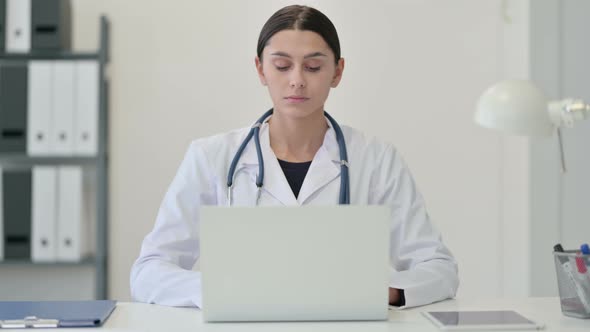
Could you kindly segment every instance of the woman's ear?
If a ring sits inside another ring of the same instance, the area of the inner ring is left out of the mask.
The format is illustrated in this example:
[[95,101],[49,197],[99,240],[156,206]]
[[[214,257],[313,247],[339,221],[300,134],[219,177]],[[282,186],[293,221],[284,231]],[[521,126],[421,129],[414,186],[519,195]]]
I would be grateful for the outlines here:
[[255,64],[258,75],[262,85],[266,86],[267,85],[263,70],[262,63],[261,59],[257,56],[255,58]]
[[332,88],[334,88],[338,86],[340,81],[341,80],[344,68],[345,62],[344,58],[340,58],[336,66],[335,74],[334,75],[331,85]]

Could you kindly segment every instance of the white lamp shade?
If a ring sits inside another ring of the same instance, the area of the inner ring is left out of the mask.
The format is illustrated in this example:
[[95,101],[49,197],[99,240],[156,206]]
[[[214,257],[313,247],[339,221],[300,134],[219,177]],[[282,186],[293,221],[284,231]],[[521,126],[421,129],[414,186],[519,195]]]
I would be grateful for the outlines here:
[[554,130],[554,126],[550,118],[548,110],[548,100],[540,90],[529,81],[521,80],[507,80],[496,84],[492,86],[482,94],[478,101],[474,119],[476,123],[484,127],[500,130],[519,135],[534,136],[550,136]]

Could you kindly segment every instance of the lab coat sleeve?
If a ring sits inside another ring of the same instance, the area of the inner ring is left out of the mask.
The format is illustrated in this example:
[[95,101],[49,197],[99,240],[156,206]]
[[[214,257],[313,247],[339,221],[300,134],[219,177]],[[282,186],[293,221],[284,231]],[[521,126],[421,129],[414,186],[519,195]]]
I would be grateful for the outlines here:
[[391,266],[390,271],[390,287],[405,290],[405,307],[419,306],[454,297],[459,284],[457,263],[448,248],[443,244],[441,236],[430,221],[422,195],[418,191],[413,178],[403,160],[393,147],[389,147],[384,154],[381,166],[384,172],[381,181],[380,191],[378,195],[381,204],[392,207],[390,255]]
[[198,232],[199,206],[206,204],[213,204],[215,199],[214,189],[207,176],[211,174],[205,154],[195,141],[189,148],[164,198],[159,210],[154,228],[144,239],[139,256],[132,267],[130,278],[131,294],[135,301],[172,306],[201,306],[201,279],[200,272],[191,271],[199,256],[199,236]]

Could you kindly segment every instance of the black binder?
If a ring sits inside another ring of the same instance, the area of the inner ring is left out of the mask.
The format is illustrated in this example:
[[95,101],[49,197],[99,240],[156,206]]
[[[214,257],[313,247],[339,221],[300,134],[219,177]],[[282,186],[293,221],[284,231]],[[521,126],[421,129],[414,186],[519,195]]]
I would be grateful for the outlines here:
[[4,234],[4,259],[30,259],[31,255],[31,178],[32,171],[29,168],[28,170],[4,170],[2,173],[2,187]]
[[46,328],[69,327],[97,327],[102,325],[108,318],[115,308],[117,301],[107,300],[99,300],[97,301],[22,301],[10,302],[0,301],[0,328]]
[[71,16],[70,3],[66,0],[32,0],[31,7],[31,50],[69,50],[71,42],[71,32],[70,34]]
[[14,62],[0,62],[0,152],[20,152],[25,153],[27,146],[27,137],[26,133],[27,123],[27,118],[28,68],[26,62]]
[[6,12],[6,1],[4,0],[0,0],[0,53],[5,51],[5,38]]

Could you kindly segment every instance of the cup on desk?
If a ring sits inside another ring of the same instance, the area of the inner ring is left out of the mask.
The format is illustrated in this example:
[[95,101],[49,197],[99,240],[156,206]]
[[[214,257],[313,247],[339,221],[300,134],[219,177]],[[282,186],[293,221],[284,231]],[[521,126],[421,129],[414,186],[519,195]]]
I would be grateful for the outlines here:
[[584,255],[574,250],[568,250],[561,252],[554,251],[554,258],[556,269],[560,300],[563,315],[579,318],[590,318],[590,266],[587,266],[588,259],[590,259],[590,255]]

